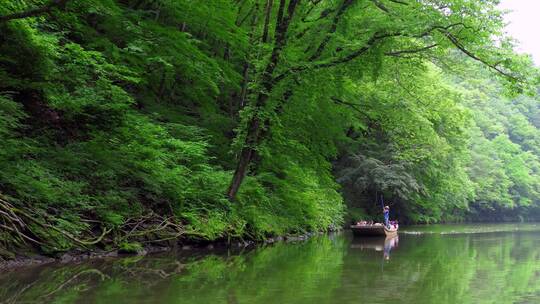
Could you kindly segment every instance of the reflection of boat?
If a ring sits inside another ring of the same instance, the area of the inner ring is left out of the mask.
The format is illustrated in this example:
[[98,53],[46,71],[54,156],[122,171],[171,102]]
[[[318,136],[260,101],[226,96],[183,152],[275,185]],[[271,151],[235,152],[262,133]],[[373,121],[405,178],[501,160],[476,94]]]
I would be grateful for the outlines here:
[[397,234],[394,235],[385,237],[386,238],[357,238],[352,240],[351,248],[365,250],[363,249],[379,251],[384,251],[384,258],[389,260],[391,250],[398,246],[399,238]]
[[400,236],[396,235],[394,236],[390,236],[383,238],[357,238],[353,239],[351,244],[351,248],[356,249],[372,249],[376,251],[382,251],[388,247],[392,248],[398,245],[399,237]]
[[394,225],[390,228],[388,228],[383,225],[379,225],[375,224],[376,225],[351,225],[351,229],[354,236],[393,236],[397,235],[399,227],[398,225]]

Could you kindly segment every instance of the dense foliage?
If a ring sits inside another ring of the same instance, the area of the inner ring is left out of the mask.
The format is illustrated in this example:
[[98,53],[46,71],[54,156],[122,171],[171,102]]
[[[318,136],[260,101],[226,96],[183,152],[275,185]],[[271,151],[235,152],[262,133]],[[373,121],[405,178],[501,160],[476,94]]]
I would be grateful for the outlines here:
[[535,97],[504,98],[530,92],[536,76],[528,57],[514,54],[511,41],[502,34],[503,22],[495,1],[293,0],[117,0],[4,0],[0,9],[0,183],[3,245],[11,247],[27,243],[49,252],[92,246],[136,248],[138,243],[180,238],[219,239],[242,237],[257,238],[331,228],[342,224],[346,213],[352,218],[379,214],[379,195],[384,195],[402,220],[421,222],[491,217],[525,218],[540,210],[539,112]]

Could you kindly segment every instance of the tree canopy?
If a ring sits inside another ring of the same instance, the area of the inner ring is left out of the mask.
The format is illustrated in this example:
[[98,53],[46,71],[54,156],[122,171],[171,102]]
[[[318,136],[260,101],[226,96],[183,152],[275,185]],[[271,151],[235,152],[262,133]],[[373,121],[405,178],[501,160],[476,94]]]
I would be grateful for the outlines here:
[[410,223],[497,219],[534,219],[539,215],[540,121],[536,88],[538,74],[529,57],[515,53],[513,39],[504,35],[504,22],[496,1],[451,0],[445,1],[373,0],[84,0],[7,0],[0,8],[0,186],[0,216],[5,226],[0,238],[7,248],[33,245],[50,254],[78,247],[132,248],[133,243],[163,242],[179,238],[212,240],[248,237],[253,239],[339,227],[348,220],[379,216],[378,196],[392,203],[393,216]]

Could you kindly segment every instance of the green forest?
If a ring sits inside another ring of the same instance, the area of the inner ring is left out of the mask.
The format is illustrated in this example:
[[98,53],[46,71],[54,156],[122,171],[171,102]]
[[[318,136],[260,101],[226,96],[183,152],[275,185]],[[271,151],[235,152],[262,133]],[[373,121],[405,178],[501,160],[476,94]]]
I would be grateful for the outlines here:
[[358,219],[381,219],[381,196],[391,207],[391,217],[408,224],[471,221],[530,221],[540,219],[540,112],[538,90],[539,74],[530,57],[516,52],[514,39],[505,35],[503,14],[494,0],[9,0],[0,0],[0,256],[9,257],[22,247],[51,255],[73,249],[110,248],[134,251],[148,244],[170,243],[176,240],[206,241],[246,239],[261,240],[271,237],[336,229]]

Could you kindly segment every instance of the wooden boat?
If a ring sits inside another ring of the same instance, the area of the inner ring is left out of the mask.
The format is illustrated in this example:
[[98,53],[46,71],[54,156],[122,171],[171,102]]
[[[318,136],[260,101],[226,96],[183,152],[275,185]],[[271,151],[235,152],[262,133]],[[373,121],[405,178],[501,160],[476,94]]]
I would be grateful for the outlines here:
[[362,237],[367,236],[393,236],[397,235],[399,227],[398,225],[395,225],[390,228],[388,228],[383,225],[351,225],[351,229],[354,236]]

